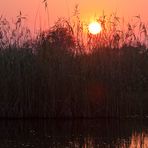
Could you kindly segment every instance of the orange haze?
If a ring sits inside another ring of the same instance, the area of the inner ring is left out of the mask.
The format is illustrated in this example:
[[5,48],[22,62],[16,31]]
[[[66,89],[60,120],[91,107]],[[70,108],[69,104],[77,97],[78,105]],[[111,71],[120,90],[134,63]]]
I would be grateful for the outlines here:
[[[89,21],[92,17],[101,15],[103,11],[103,9],[106,14],[110,14],[113,12],[117,12],[118,15],[122,17],[123,16],[128,19],[129,19],[133,16],[138,15],[140,14],[145,22],[147,22],[148,18],[147,10],[148,2],[147,0],[93,0],[89,1],[85,0],[46,0],[48,1],[49,13],[49,21],[51,26],[57,19],[57,17],[63,17],[61,16],[67,17],[71,17],[73,13],[75,5],[78,4],[80,9],[81,18],[86,21]],[[21,10],[24,15],[27,16],[28,20],[28,24],[33,28],[39,25],[42,29],[43,28],[48,25],[47,24],[47,13],[45,13],[44,4],[43,5],[43,0],[1,0],[0,3],[0,14],[1,14],[8,18],[14,19],[18,15],[20,10]]]

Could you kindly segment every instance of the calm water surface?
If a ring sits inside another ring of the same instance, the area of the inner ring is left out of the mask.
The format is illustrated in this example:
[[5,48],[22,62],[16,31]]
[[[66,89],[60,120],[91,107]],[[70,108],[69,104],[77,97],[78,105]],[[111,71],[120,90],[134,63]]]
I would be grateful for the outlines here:
[[116,120],[108,120],[110,121],[102,120],[72,120],[74,121],[69,120],[63,121],[65,120],[27,120],[23,121],[17,120],[0,120],[0,148],[148,148],[148,122],[136,121],[130,121],[124,120],[120,121]]

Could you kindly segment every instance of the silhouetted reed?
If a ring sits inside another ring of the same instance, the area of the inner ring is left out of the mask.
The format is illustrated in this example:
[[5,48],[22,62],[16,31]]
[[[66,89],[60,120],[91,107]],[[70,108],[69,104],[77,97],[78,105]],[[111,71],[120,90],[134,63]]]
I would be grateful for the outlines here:
[[[148,111],[147,107],[148,103],[147,99],[148,93],[148,51],[146,47],[146,43],[147,31],[144,23],[138,18],[140,36],[134,32],[133,25],[129,24],[128,25],[125,32],[121,29],[120,19],[114,14],[107,19],[105,15],[104,15],[98,19],[102,26],[102,32],[95,36],[88,34],[88,39],[87,46],[80,42],[84,39],[80,40],[79,35],[84,31],[78,20],[77,31],[76,33],[70,22],[64,19],[59,19],[52,28],[45,32],[41,32],[35,39],[31,39],[30,32],[27,28],[23,29],[21,22],[23,18],[21,12],[15,27],[17,28],[11,29],[9,22],[5,18],[1,17],[0,22],[1,27],[0,32],[0,100],[0,117],[14,117],[18,118],[31,117],[54,118],[67,117],[67,118],[84,117],[90,118],[97,117],[145,117],[148,115]],[[143,43],[142,39],[146,39]]]

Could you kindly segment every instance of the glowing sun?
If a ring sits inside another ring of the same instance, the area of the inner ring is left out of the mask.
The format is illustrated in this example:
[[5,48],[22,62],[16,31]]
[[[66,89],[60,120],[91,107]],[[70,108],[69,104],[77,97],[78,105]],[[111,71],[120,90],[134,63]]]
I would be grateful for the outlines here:
[[88,27],[89,32],[94,35],[95,35],[101,32],[102,28],[100,23],[96,22],[91,22]]

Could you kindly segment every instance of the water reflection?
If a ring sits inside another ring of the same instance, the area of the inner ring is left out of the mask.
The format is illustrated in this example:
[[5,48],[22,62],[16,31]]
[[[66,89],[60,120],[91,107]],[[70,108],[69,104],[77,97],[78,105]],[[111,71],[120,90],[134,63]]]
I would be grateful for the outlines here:
[[123,121],[112,120],[108,121],[104,120],[78,120],[72,121],[68,120],[66,121],[56,120],[58,121],[50,120],[26,120],[24,121],[16,120],[2,121],[0,121],[0,148],[22,148],[26,147],[29,148],[148,148],[148,127],[146,122],[138,121],[127,121],[121,120]]

